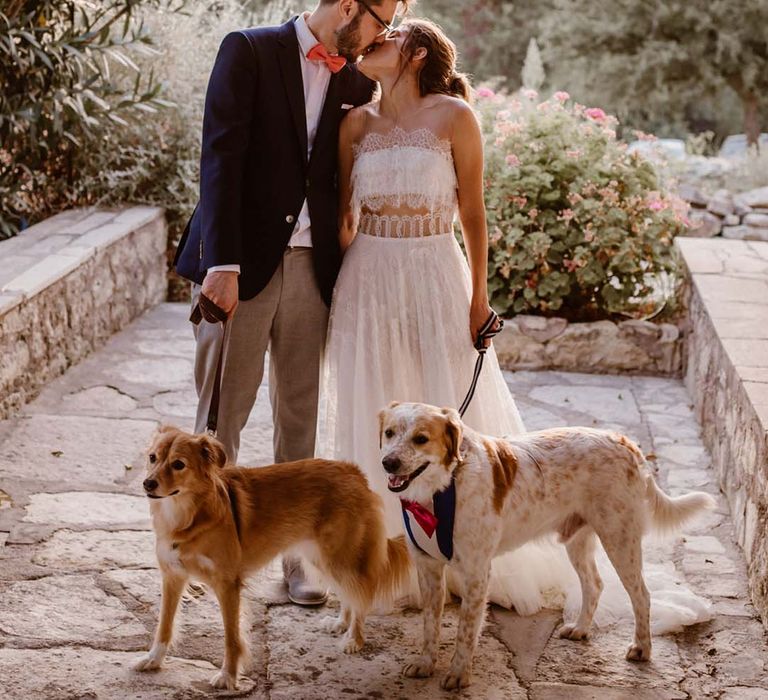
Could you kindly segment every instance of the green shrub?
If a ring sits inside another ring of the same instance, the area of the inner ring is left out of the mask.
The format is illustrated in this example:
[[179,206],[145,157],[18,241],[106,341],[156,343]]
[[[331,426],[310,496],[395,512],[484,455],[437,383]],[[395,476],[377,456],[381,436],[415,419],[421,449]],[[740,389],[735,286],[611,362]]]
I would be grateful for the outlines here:
[[665,192],[661,177],[652,164],[635,154],[629,155],[615,135],[616,120],[601,110],[573,103],[562,91],[542,103],[531,89],[511,97],[480,87],[477,103],[486,137],[486,200],[489,224],[489,289],[493,305],[502,313],[529,313],[566,316],[576,321],[624,315],[648,316],[662,304],[667,293],[663,288],[675,269],[672,240],[685,227],[685,203]]
[[0,223],[0,238],[12,235],[26,223],[32,223],[62,209],[88,200],[91,195],[82,193],[81,166],[99,154],[100,150],[114,147],[117,134],[141,117],[153,116],[167,104],[160,96],[161,84],[152,71],[141,72],[134,59],[153,53],[152,42],[140,16],[147,7],[180,9],[184,0],[106,0],[96,3],[85,0],[13,0],[0,13]]

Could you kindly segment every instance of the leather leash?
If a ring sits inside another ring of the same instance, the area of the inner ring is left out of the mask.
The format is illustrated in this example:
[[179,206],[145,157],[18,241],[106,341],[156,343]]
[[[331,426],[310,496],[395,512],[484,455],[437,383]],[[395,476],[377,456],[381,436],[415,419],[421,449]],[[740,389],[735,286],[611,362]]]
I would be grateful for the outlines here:
[[[463,417],[473,398],[483,365],[485,355],[488,349],[485,345],[485,341],[491,339],[500,333],[504,325],[503,320],[493,310],[484,324],[478,332],[477,339],[474,346],[478,353],[478,357],[476,361],[472,380],[467,395],[458,410],[460,416]],[[499,324],[494,330],[497,320]]]

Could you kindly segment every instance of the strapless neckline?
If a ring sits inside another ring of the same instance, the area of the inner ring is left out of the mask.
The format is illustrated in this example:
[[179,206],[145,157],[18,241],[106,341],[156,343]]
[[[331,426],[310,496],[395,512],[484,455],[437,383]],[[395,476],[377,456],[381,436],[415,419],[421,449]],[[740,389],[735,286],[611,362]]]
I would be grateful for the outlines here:
[[439,152],[450,157],[452,151],[450,139],[440,137],[432,130],[427,127],[420,127],[408,130],[396,125],[390,130],[383,132],[370,131],[365,134],[358,143],[353,145],[353,152],[356,156],[362,153],[397,148],[417,148]]

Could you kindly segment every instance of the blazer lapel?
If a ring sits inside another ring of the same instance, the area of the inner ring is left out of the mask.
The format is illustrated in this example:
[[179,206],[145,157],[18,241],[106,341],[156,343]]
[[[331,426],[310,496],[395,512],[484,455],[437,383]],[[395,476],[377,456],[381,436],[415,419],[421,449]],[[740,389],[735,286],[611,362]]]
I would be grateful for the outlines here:
[[[338,128],[338,118],[341,105],[339,98],[341,77],[345,69],[342,69],[342,71],[336,74],[332,74],[329,84],[315,137],[315,144],[323,141],[334,129]],[[313,148],[313,154],[317,149]]]
[[299,47],[293,19],[283,25],[279,40],[280,48],[278,54],[283,80],[300,144],[305,166],[307,165],[307,153],[308,149],[306,117],[306,109],[304,97],[304,89],[299,56]]

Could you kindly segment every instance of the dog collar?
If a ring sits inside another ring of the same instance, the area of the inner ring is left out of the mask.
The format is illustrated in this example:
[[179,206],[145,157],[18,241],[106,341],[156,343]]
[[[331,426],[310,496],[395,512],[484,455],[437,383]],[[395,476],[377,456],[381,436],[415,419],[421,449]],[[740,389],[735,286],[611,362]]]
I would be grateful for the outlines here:
[[420,504],[401,499],[401,504],[405,530],[408,537],[416,548],[425,554],[437,560],[446,562],[451,560],[453,555],[453,534],[455,515],[456,498],[455,479],[452,479],[450,485],[443,491],[433,494],[433,508],[432,512]]

